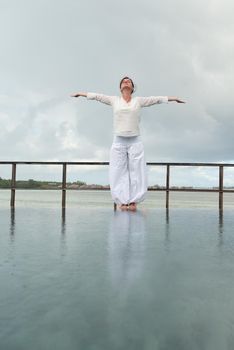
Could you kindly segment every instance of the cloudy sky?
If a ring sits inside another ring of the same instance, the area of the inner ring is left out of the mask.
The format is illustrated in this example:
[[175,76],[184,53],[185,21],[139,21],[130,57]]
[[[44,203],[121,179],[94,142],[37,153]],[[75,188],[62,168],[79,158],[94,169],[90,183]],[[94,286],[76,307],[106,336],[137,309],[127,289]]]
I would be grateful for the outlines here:
[[[70,93],[78,91],[89,91],[117,95],[119,80],[126,74],[133,78],[137,86],[136,95],[176,95],[188,101],[185,105],[173,103],[153,106],[142,110],[141,132],[148,161],[163,162],[234,162],[234,100],[232,95],[234,88],[234,2],[230,0],[209,0],[205,2],[200,0],[140,0],[84,0],[0,0],[0,123],[0,160],[108,161],[112,137],[112,112],[110,107],[97,102],[71,98]],[[200,168],[173,171],[173,184],[217,185],[218,171]],[[86,168],[70,167],[69,180],[79,179],[94,183],[108,183],[108,168]],[[17,178],[53,179],[58,180],[61,176],[61,168],[20,166],[17,172]],[[150,169],[149,173],[150,183],[163,183],[164,169]],[[225,185],[234,185],[234,170],[227,170]],[[0,166],[0,177],[10,177],[11,170],[9,166]]]

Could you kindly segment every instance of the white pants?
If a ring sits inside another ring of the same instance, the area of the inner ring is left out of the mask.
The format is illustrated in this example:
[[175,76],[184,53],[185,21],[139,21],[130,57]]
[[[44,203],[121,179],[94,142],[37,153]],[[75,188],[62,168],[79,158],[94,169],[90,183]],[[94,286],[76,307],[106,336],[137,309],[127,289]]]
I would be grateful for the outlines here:
[[144,200],[147,192],[147,185],[146,164],[144,154],[144,147],[142,142],[139,137],[115,137],[115,138],[110,151],[110,164],[109,171],[111,195],[115,203],[120,204],[128,204],[134,202],[140,202]]

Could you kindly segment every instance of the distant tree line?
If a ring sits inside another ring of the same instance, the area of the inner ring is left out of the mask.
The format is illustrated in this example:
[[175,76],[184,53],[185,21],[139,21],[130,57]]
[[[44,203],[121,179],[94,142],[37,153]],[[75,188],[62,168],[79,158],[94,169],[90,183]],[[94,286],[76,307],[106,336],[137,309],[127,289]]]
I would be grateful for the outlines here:
[[[61,187],[61,182],[47,181],[39,181],[31,179],[27,179],[29,180],[17,180],[16,182],[16,186],[17,188],[26,189],[49,189],[58,188],[60,185]],[[6,188],[6,189],[11,187],[11,179],[4,179],[0,177],[0,188]],[[86,183],[82,181],[77,181],[73,182],[67,182],[67,185],[75,185],[79,186],[86,185]]]
[[[39,181],[31,179],[27,179],[29,180],[17,180],[16,183],[16,188],[21,189],[61,189],[62,184],[61,182],[51,181]],[[77,180],[78,181],[72,182],[68,182],[66,183],[66,187],[72,189],[78,189],[82,190],[89,189],[109,189],[109,185],[87,184],[85,182]],[[4,179],[0,177],[0,189],[7,189],[11,188],[11,179]],[[172,186],[169,188],[174,189],[191,189],[196,188],[198,187],[188,186]],[[157,184],[148,187],[148,189],[156,190],[159,189],[165,189],[165,186],[161,186]],[[224,189],[233,189],[233,186],[224,186]],[[219,188],[218,187],[212,187],[210,188],[217,189]]]

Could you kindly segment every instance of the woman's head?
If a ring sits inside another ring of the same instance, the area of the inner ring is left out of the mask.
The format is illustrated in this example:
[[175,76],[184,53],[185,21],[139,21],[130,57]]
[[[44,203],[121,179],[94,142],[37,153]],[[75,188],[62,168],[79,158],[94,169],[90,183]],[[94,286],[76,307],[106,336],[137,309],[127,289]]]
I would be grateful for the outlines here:
[[130,78],[126,76],[122,78],[120,82],[120,88],[121,92],[125,89],[131,89],[131,95],[134,91],[134,84],[131,78]]

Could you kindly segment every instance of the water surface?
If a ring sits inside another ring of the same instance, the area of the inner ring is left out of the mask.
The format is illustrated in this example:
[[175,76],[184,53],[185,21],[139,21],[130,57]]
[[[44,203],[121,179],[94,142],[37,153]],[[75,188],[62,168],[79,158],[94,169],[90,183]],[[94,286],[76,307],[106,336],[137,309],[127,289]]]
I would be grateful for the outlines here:
[[0,208],[0,276],[1,280],[0,297],[0,348],[5,350],[78,349],[92,350],[129,349],[191,350],[195,349],[230,350],[234,349],[234,284],[233,280],[234,260],[234,224],[233,209],[227,208],[222,215],[214,208],[173,208],[168,212],[161,208],[143,207],[137,213],[113,211],[111,207],[86,205],[86,207],[71,207],[64,211],[58,208],[46,207],[31,207],[18,206],[13,212],[8,208]]

